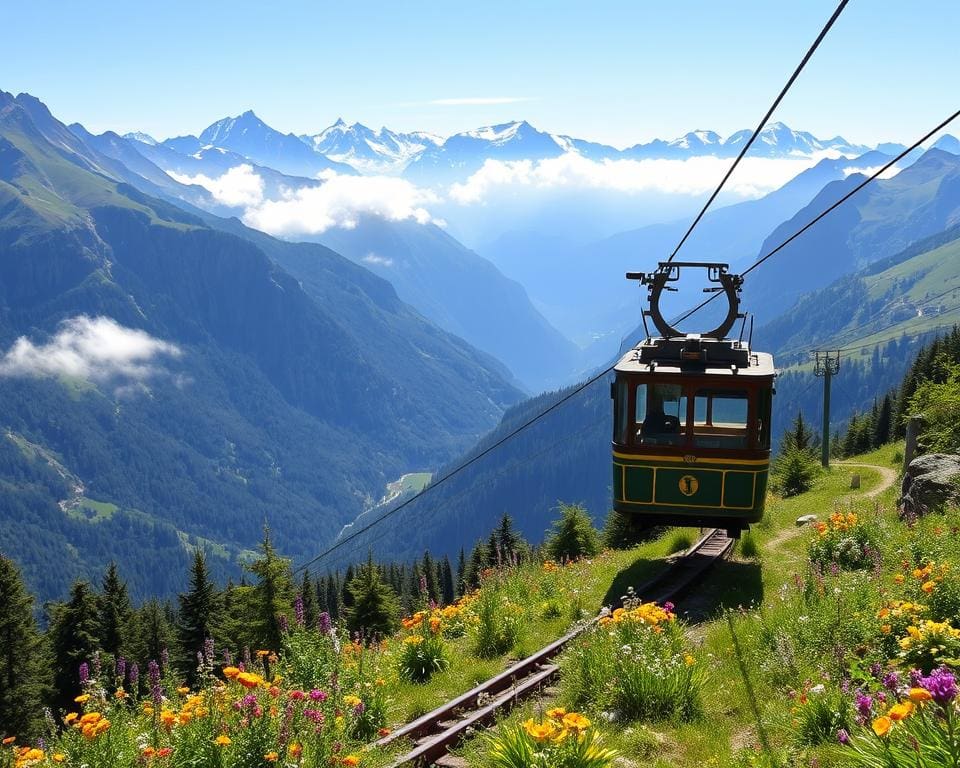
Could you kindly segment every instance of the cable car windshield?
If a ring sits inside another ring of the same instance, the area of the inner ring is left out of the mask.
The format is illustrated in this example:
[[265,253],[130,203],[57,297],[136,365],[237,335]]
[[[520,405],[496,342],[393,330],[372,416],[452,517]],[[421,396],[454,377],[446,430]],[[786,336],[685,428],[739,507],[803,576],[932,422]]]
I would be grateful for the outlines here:
[[713,448],[746,448],[748,437],[748,420],[749,400],[747,391],[699,388],[695,394],[694,443],[697,447]]
[[655,383],[651,384],[638,384],[636,392],[636,433],[637,442],[649,445],[680,445],[684,442],[687,429],[687,399],[682,386],[678,384]]

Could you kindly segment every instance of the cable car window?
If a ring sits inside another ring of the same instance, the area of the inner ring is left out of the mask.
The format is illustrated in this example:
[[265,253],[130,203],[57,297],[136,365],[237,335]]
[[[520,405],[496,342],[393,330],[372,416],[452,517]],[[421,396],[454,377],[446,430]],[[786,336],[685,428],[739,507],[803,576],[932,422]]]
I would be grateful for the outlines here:
[[758,394],[758,447],[762,450],[768,450],[770,447],[770,431],[769,427],[771,418],[772,400],[772,391],[768,388],[762,388]]
[[718,389],[699,389],[696,394],[695,403],[694,442],[696,446],[707,448],[730,449],[746,448],[748,444],[748,423],[749,397],[747,391]]
[[624,380],[620,380],[616,382],[614,403],[614,430],[613,441],[620,444],[626,444],[628,433],[627,427],[628,421],[628,400],[629,388],[628,381]]
[[638,387],[637,436],[639,442],[645,445],[679,445],[684,442],[687,428],[687,400],[680,385],[676,384],[656,383],[646,387],[647,391],[641,421],[640,392]]

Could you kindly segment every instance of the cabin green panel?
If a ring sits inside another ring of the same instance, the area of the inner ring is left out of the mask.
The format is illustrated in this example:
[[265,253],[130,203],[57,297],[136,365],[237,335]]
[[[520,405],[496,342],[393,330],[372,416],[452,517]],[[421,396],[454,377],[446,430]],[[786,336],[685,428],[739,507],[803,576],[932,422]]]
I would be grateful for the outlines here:
[[728,471],[725,476],[723,503],[724,507],[732,507],[748,509],[754,507],[754,488],[756,472]]
[[654,471],[652,468],[640,466],[626,466],[624,470],[625,474],[625,481],[626,499],[634,502],[651,503],[653,499]]
[[[656,484],[656,503],[672,505],[718,507],[722,506],[723,471],[688,468],[668,468],[662,467],[657,469]],[[687,493],[682,492],[682,487]]]

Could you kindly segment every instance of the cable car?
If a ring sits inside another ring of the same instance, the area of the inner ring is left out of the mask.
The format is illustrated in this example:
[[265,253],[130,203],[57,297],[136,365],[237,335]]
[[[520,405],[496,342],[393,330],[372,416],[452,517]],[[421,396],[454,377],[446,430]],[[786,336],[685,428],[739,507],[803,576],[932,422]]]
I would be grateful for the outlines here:
[[[626,273],[647,287],[649,307],[642,313],[645,330],[650,317],[660,335],[646,338],[617,362],[611,393],[613,400],[613,507],[641,527],[660,525],[724,528],[733,537],[762,519],[770,460],[772,399],[776,372],[771,354],[751,351],[752,323],[748,340],[743,339],[747,315],[739,311],[742,277],[729,273],[727,264],[691,262],[661,262],[653,273]],[[705,267],[710,285],[704,292],[724,292],[728,302],[727,316],[717,327],[705,333],[685,334],[668,324],[659,307],[662,292],[679,279],[682,268]],[[738,320],[742,320],[739,339],[726,338]]]

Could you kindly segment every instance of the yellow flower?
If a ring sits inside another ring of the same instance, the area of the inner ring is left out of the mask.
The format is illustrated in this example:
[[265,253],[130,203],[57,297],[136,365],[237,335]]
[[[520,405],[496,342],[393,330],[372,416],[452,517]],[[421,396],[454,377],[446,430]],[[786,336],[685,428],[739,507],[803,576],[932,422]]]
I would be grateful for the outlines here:
[[556,707],[551,709],[547,710],[546,715],[550,718],[556,720],[560,720],[567,714],[567,710],[562,707]]
[[61,763],[65,761],[66,757],[64,753],[55,753],[52,755],[52,759],[54,762]]
[[272,751],[264,754],[264,759],[269,762],[276,762],[279,757],[278,753],[276,751]]
[[918,703],[928,701],[932,699],[932,694],[924,688],[914,687],[909,690],[909,697],[911,701]]
[[684,654],[684,661],[687,666],[691,666],[695,664],[695,658],[690,654]]
[[73,700],[77,703],[83,704],[90,699],[90,694],[82,694],[78,696]]
[[214,743],[219,746],[227,746],[231,744],[232,740],[228,736],[224,735],[219,735],[214,739]]
[[288,752],[293,759],[298,759],[302,754],[303,748],[301,744],[295,742],[288,745]]
[[557,730],[552,723],[535,723],[531,718],[523,723],[523,728],[530,737],[539,743],[549,740],[556,735]]
[[362,700],[358,697],[354,695],[346,695],[343,700],[345,705],[351,707],[355,707],[360,704]]
[[898,574],[894,576],[894,582],[899,585],[904,583],[904,577],[902,574]]
[[882,716],[873,720],[872,724],[872,728],[875,734],[879,737],[885,736],[889,731],[892,725],[892,721],[890,717]]
[[178,694],[185,695],[190,693],[190,691],[189,687],[183,686],[182,686],[177,689]]
[[223,675],[228,679],[234,679],[240,674],[241,670],[234,666],[228,666],[223,668]]
[[928,594],[932,593],[935,588],[935,583],[932,581],[926,581],[921,587],[922,591]]
[[266,657],[270,655],[270,651],[261,649],[262,650],[257,650],[256,654],[258,658],[261,658]]
[[583,731],[590,727],[591,721],[579,713],[572,712],[564,716],[562,721],[564,726],[570,729],[578,732]]

